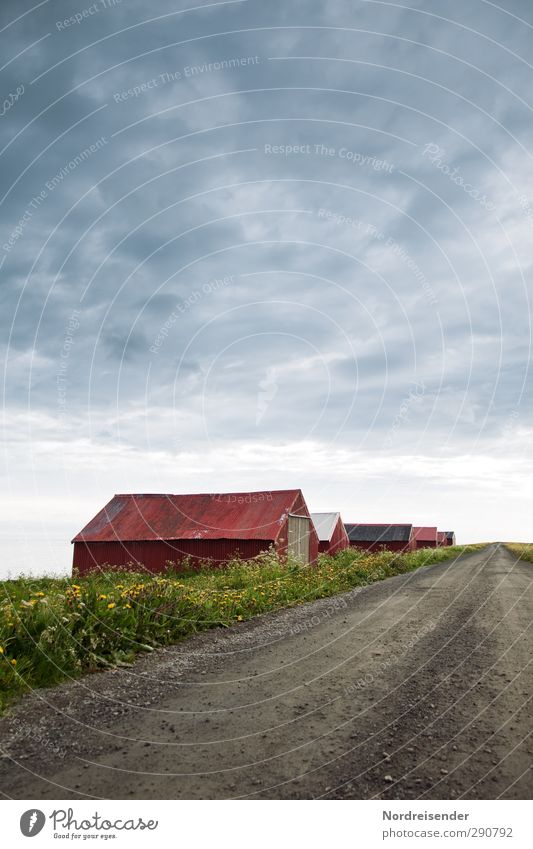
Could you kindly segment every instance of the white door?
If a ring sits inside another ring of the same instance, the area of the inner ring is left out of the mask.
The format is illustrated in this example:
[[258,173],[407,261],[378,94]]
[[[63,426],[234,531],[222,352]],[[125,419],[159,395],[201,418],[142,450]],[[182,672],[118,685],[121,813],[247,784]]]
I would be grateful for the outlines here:
[[304,517],[289,515],[288,522],[288,551],[303,563],[309,563],[310,529],[310,518]]

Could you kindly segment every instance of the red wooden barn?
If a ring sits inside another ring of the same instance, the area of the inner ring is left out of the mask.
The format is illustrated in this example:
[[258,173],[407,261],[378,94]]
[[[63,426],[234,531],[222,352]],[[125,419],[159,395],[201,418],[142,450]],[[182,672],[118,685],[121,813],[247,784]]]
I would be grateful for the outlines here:
[[323,512],[321,513],[312,513],[311,517],[317,533],[319,542],[319,552],[323,553],[334,554],[349,547],[350,543],[339,512]]
[[371,551],[378,551],[382,549],[393,551],[406,551],[414,549],[413,529],[411,524],[346,524],[346,529],[349,540],[351,546]]
[[280,555],[290,552],[304,562],[315,562],[318,552],[318,538],[301,490],[295,489],[269,492],[175,495],[155,494],[117,494],[88,524],[74,539],[73,567],[81,574],[109,565],[130,568],[142,567],[151,572],[163,572],[171,561],[178,566],[186,556],[194,566],[207,559],[217,566],[237,555],[248,560],[273,546]]
[[446,532],[438,531],[437,532],[437,546],[440,547],[446,547],[447,545],[447,541]]
[[433,548],[437,547],[437,527],[429,527],[426,526],[422,527],[414,527],[413,532],[416,548]]

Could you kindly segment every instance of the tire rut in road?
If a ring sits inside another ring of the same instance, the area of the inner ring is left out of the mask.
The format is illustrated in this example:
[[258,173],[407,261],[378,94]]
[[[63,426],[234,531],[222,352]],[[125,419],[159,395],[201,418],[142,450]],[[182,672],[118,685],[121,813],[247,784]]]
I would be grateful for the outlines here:
[[[456,600],[439,622],[388,677],[391,698],[384,708],[380,707],[380,731],[365,723],[359,728],[360,739],[370,738],[358,750],[349,766],[331,776],[329,798],[459,798],[493,798],[501,793],[510,797],[523,798],[531,752],[529,742],[521,743],[528,730],[526,650],[512,671],[507,656],[511,643],[500,603],[498,581],[509,577],[509,568],[498,571],[488,559],[477,571],[475,586],[465,591],[458,585]],[[523,780],[510,787],[524,771]],[[512,750],[512,768],[506,761]]]

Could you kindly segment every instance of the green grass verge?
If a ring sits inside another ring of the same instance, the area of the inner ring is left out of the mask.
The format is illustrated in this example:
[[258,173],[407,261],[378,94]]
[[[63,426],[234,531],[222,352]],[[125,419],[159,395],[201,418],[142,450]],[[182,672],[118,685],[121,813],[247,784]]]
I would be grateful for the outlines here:
[[195,632],[218,626],[229,626],[259,614],[333,595],[478,549],[481,545],[420,550],[402,555],[386,552],[370,555],[350,548],[334,557],[321,555],[316,566],[304,566],[294,561],[281,562],[272,551],[252,561],[233,561],[224,569],[205,569],[187,574],[169,571],[163,575],[111,570],[76,579],[23,577],[0,582],[0,712],[18,696],[30,689],[50,685],[99,669],[131,662],[137,653],[174,643]]
[[514,555],[519,558],[526,561],[533,562],[533,544],[529,543],[504,543],[505,547]]

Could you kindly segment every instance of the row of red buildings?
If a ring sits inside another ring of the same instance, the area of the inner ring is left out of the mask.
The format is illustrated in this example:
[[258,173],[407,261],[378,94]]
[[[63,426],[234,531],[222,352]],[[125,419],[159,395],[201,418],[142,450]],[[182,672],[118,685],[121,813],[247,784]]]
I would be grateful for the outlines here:
[[125,568],[143,568],[151,572],[162,572],[171,564],[180,565],[186,560],[193,565],[207,560],[218,566],[237,555],[249,560],[272,547],[281,555],[291,553],[305,563],[315,562],[319,552],[336,553],[351,546],[373,551],[384,549],[401,551],[455,544],[454,532],[438,532],[436,527],[414,527],[409,524],[344,524],[338,512],[310,513],[300,489],[266,492],[180,495],[154,494],[117,494],[83,529],[74,539],[73,568],[81,574],[110,565]]

